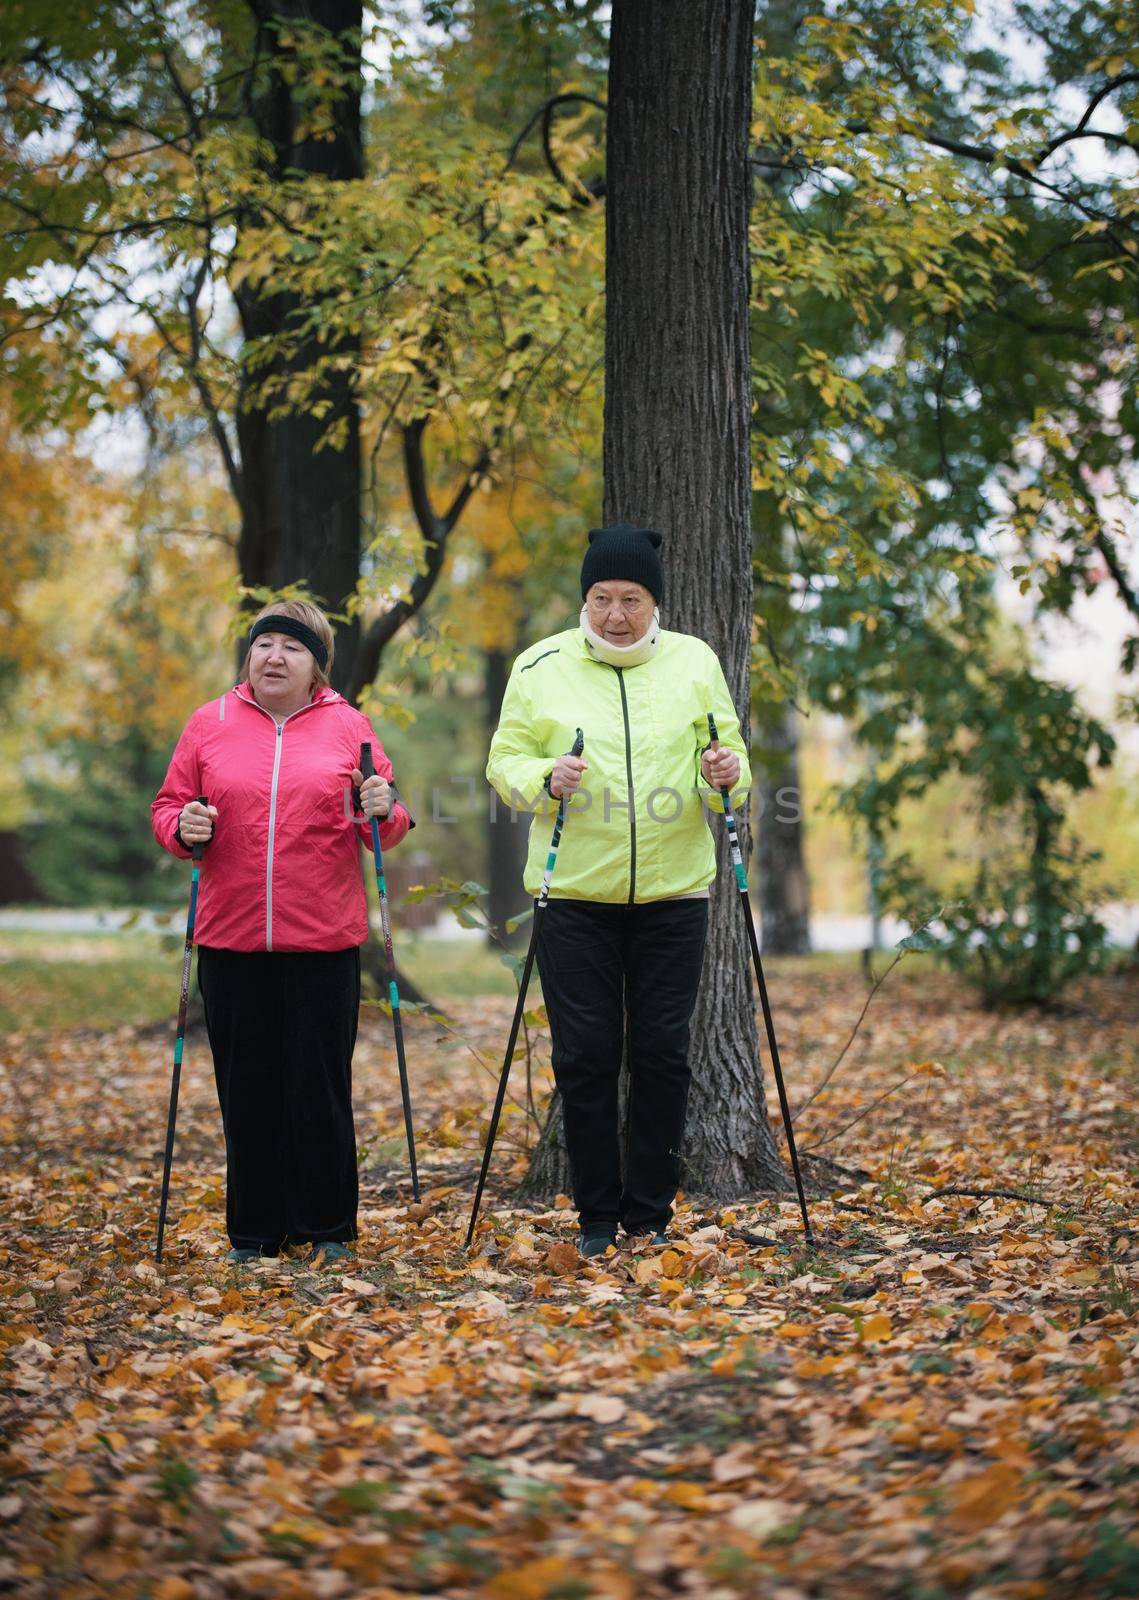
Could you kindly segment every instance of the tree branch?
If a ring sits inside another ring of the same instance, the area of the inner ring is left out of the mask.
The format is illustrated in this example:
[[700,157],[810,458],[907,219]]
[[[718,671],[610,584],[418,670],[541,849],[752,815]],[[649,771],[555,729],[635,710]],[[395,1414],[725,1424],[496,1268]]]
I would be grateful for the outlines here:
[[858,1017],[844,1045],[820,1082],[811,1093],[792,1113],[792,1124],[817,1099],[831,1081],[854,1041],[869,1009],[879,990],[902,959],[905,952],[899,952],[882,975],[876,979],[868,994]]
[[1057,137],[1044,148],[1039,159],[1046,159],[1055,149],[1074,137],[1099,137],[1114,143],[1129,144],[1126,139],[1118,135],[1098,130],[1087,130],[1087,125],[1093,113],[1104,100],[1121,87],[1139,82],[1139,73],[1126,73],[1121,75],[1105,84],[1090,100],[1075,128]]
[[[1043,190],[1088,219],[1107,225],[1107,234],[1122,252],[1125,246],[1115,227],[1119,218],[1090,204],[1079,196],[1041,176],[1035,168],[1041,156],[1024,160],[1013,157],[994,146],[945,137],[928,130],[904,129],[905,134],[933,147],[991,167],[1000,164],[1004,169]],[[847,131],[856,135],[873,131],[867,123],[847,123]]]
[[201,366],[202,333],[198,315],[198,301],[208,273],[208,257],[203,255],[186,296],[190,345],[189,363],[184,362],[205,409],[211,433],[220,453],[231,491],[239,508],[243,505],[244,479],[220,411]]
[[503,172],[511,170],[523,143],[536,124],[541,121],[543,152],[549,169],[554,177],[570,194],[576,204],[587,205],[604,196],[605,186],[603,178],[587,185],[570,180],[562,170],[553,153],[551,141],[551,131],[554,112],[561,105],[574,102],[590,104],[607,114],[607,104],[591,95],[579,92],[564,92],[547,98],[534,112],[511,145]]
[[1104,527],[1094,496],[1083,481],[1077,466],[1073,464],[1069,471],[1069,477],[1075,491],[1082,501],[1099,521],[1099,527],[1092,540],[1116,586],[1120,599],[1132,616],[1139,620],[1139,597]]
[[365,687],[375,679],[384,650],[403,624],[420,610],[433,591],[444,568],[448,538],[490,461],[491,449],[485,446],[464,478],[444,514],[439,516],[432,505],[423,446],[427,417],[420,417],[405,426],[403,433],[403,453],[409,497],[424,543],[425,570],[416,576],[406,597],[397,601],[369,625],[359,641],[353,678],[348,690],[348,698],[355,704]]
[[1048,1207],[1052,1202],[1019,1190],[996,1188],[978,1188],[963,1186],[953,1186],[941,1188],[934,1188],[931,1193],[920,1199],[919,1204],[924,1204],[936,1198],[952,1196],[979,1198],[1000,1198],[1018,1200],[1034,1205]]
[[1116,551],[1102,526],[1093,541],[1116,585],[1120,599],[1132,616],[1139,620],[1139,595],[1129,582]]

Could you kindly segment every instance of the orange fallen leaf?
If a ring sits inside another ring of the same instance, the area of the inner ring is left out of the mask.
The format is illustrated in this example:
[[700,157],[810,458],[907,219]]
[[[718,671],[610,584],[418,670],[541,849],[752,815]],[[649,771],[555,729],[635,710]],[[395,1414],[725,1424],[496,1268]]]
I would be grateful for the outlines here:
[[1023,1473],[1008,1465],[995,1465],[980,1473],[973,1474],[953,1484],[947,1491],[947,1518],[953,1526],[962,1531],[975,1532],[990,1526],[1018,1503],[1024,1482]]
[[576,1273],[581,1264],[582,1259],[576,1245],[567,1241],[562,1241],[552,1246],[545,1254],[542,1264],[545,1270],[559,1276],[563,1276]]
[[701,1511],[706,1508],[708,1499],[706,1490],[700,1484],[682,1480],[669,1484],[662,1497],[667,1503],[692,1511]]
[[511,1571],[500,1573],[486,1583],[480,1593],[488,1600],[544,1600],[554,1588],[563,1585],[575,1575],[570,1563],[561,1557],[548,1557],[523,1564]]

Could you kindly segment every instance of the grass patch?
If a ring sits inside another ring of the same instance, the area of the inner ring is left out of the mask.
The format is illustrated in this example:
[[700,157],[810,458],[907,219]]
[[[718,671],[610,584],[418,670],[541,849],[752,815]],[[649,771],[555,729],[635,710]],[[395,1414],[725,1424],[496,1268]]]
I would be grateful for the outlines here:
[[154,952],[85,959],[22,956],[0,962],[0,1027],[7,1031],[89,1027],[102,1030],[124,1025],[142,1025],[173,1017],[177,1010],[181,967],[177,955],[158,950],[156,940]]
[[[398,927],[393,929],[397,963],[437,1003],[486,995],[515,996],[517,989],[512,972],[502,961],[499,953],[486,947],[480,939],[447,939],[430,936],[400,935]],[[537,975],[536,971],[532,980],[532,991],[537,994]]]
[[[104,1029],[173,1019],[177,1009],[184,924],[181,911],[173,916],[170,932],[155,933],[129,929],[66,933],[55,930],[0,928],[0,1029],[33,1031],[82,1027]],[[397,913],[394,937],[398,964],[435,1003],[444,1006],[482,996],[515,996],[515,978],[498,951],[486,947],[481,939],[400,932]],[[854,973],[860,966],[858,953],[771,958],[765,963],[777,992],[781,982]],[[930,956],[909,956],[896,977],[924,975],[934,969]],[[540,1004],[540,987],[536,970],[531,979],[531,1004]],[[876,970],[883,971],[890,957],[879,953]]]
[[[144,1025],[174,1017],[178,1006],[184,924],[171,934],[103,931],[67,934],[52,930],[0,929],[0,1027],[5,1031],[89,1027],[103,1030],[126,1025]],[[477,940],[401,935],[397,926],[394,931],[398,964],[436,1003],[443,1004],[484,995],[515,995],[514,977],[496,953]],[[535,974],[532,1003],[540,998]]]

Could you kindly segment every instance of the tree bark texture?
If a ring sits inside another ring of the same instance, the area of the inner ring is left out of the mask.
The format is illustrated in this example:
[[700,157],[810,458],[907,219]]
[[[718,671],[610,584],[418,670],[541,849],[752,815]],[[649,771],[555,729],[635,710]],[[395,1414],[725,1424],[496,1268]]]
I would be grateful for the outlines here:
[[[301,582],[336,612],[358,583],[361,548],[361,467],[358,408],[348,375],[327,378],[305,406],[273,420],[253,395],[263,376],[302,372],[331,351],[308,336],[296,336],[264,372],[243,365],[237,422],[242,469],[242,522],[238,551],[240,574],[245,585],[278,587]],[[305,129],[306,115],[287,79],[288,50],[279,30],[293,20],[315,23],[358,51],[362,17],[361,0],[254,0],[261,66],[249,109],[267,153],[265,161],[272,176],[300,173],[347,180],[363,177],[360,80],[337,103],[330,137],[314,137]],[[291,295],[271,292],[247,279],[236,296],[245,341],[288,334],[300,312],[312,309]],[[337,624],[333,684],[342,690],[352,682],[358,626],[344,622]],[[316,448],[328,428],[343,417],[348,423],[343,448]],[[313,401],[330,401],[330,410],[318,420],[312,416]],[[247,231],[258,227],[255,214],[242,223]]]
[[[523,876],[528,844],[528,829],[525,818],[496,801],[488,813],[487,834],[488,917],[500,940],[510,948],[525,947],[530,937],[530,924],[524,923],[512,934],[506,930],[507,920],[525,911],[530,902],[523,886]],[[484,686],[488,744],[497,726],[511,663],[510,657],[502,651],[489,651],[485,653]],[[498,947],[496,938],[487,936],[492,949]]]
[[[605,522],[625,520],[663,532],[666,592],[661,614],[666,627],[701,635],[719,655],[737,710],[746,729],[752,617],[749,428],[750,411],[748,219],[753,0],[615,0],[612,15],[608,95],[606,388],[603,449]],[[716,820],[717,862],[703,981],[693,1023],[693,1078],[683,1156],[684,1187],[720,1199],[786,1184],[768,1120],[760,1065],[748,945],[722,824]]]
[[[757,860],[762,926],[762,947],[765,954],[802,954],[810,952],[809,917],[809,883],[805,856],[799,747],[799,718],[792,704],[779,702],[761,707],[753,753],[758,801]],[[796,36],[810,7],[802,0],[762,0],[756,24],[769,57],[788,58],[794,52]],[[770,647],[784,660],[794,651],[794,630],[787,589],[767,590],[758,608]],[[753,169],[762,183],[775,191],[792,180],[784,149],[770,146],[753,152]],[[771,494],[761,494],[753,505],[753,513],[761,505],[760,527],[766,514],[779,531],[785,572],[793,571],[797,551]]]
[[757,852],[760,902],[762,911],[762,947],[765,954],[795,955],[809,953],[811,948],[809,928],[809,890],[803,845],[804,831],[799,764],[799,717],[792,703],[785,701],[771,708],[771,715],[761,722],[753,750],[759,799]]
[[[749,424],[750,394],[748,232],[753,0],[616,0],[613,10],[608,101],[606,397],[604,427],[605,518],[656,527],[665,534],[665,625],[703,637],[719,656],[743,727],[749,726],[749,675],[752,617]],[[716,822],[718,872],[713,888],[704,976],[693,1022],[692,1082],[684,1150],[685,1187],[725,1198],[785,1182],[766,1112],[745,930],[721,824]]]

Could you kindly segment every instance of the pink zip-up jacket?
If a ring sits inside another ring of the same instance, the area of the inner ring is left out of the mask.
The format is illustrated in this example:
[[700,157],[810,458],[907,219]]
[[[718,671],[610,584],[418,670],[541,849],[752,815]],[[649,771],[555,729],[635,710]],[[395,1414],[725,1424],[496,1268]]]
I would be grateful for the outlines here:
[[[197,709],[177,743],[163,786],[151,806],[153,834],[161,847],[184,859],[191,853],[175,839],[182,806],[204,794],[219,813],[202,859],[195,937],[200,945],[240,951],[323,951],[361,945],[369,934],[359,841],[372,849],[371,824],[353,813],[351,772],[358,766],[361,743],[371,741],[376,773],[391,781],[393,769],[367,718],[331,688],[318,689],[312,701],[280,723],[256,703],[246,682]],[[398,800],[379,828],[384,850],[400,841],[413,823]]]

